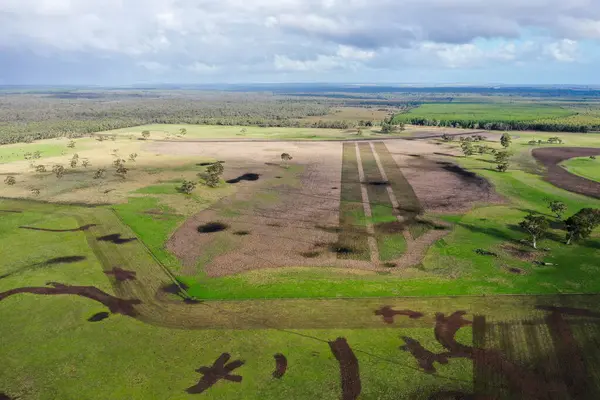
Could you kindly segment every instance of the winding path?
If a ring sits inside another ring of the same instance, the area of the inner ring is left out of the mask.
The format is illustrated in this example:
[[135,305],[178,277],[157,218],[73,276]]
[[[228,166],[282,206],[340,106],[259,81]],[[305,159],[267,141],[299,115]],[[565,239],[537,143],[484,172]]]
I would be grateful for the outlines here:
[[547,168],[545,179],[549,182],[558,187],[568,191],[600,199],[600,183],[572,174],[558,164],[568,159],[576,157],[587,157],[600,155],[600,148],[572,147],[545,147],[532,150],[532,154],[535,159],[543,164]]

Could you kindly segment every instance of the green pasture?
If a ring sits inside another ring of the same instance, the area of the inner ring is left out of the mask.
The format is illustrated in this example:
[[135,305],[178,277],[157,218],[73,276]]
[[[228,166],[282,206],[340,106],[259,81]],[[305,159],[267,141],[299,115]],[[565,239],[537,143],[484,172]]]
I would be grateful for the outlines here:
[[592,159],[588,157],[583,157],[575,158],[564,161],[564,162],[560,164],[570,172],[576,175],[598,182],[600,182],[600,155],[596,159]]

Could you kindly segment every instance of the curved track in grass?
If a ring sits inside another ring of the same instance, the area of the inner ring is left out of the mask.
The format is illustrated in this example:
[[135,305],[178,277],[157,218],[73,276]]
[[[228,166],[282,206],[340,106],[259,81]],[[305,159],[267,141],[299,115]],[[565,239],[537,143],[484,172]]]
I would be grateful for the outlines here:
[[535,159],[543,164],[547,168],[545,178],[549,182],[558,187],[568,191],[600,199],[600,183],[573,174],[559,165],[562,161],[577,157],[587,157],[600,155],[600,148],[572,147],[546,147],[532,150],[532,154]]

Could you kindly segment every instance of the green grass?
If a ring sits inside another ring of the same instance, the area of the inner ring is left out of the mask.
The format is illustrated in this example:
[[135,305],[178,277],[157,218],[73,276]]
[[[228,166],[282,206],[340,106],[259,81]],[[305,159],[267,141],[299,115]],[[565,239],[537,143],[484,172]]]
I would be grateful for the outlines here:
[[437,103],[433,104],[424,104],[404,114],[399,114],[394,119],[398,121],[405,121],[412,118],[417,118],[421,117],[430,119],[445,120],[485,120],[508,121],[532,121],[549,118],[555,118],[566,117],[577,114],[574,112],[557,106],[545,105],[518,104],[496,103],[490,104],[472,103]]
[[[54,157],[63,155],[70,155],[85,148],[77,141],[78,145],[74,148],[67,148],[67,142],[63,140],[59,142],[57,139],[56,143],[52,143],[48,144],[44,143],[20,144],[6,145],[0,146],[0,163],[5,163],[17,161],[25,161],[24,156],[25,153],[33,153],[37,151],[41,151],[41,159],[49,157]],[[32,160],[31,161],[37,162],[40,160]]]
[[598,182],[600,182],[600,155],[595,159],[591,159],[588,157],[582,157],[574,158],[564,161],[561,166],[565,167],[568,171],[576,175]]

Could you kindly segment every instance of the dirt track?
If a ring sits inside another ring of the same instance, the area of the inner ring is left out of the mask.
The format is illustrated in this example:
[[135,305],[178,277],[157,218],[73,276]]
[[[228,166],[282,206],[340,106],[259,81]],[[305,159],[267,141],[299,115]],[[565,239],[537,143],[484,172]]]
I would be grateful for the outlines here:
[[600,148],[568,147],[547,147],[532,150],[532,155],[547,168],[545,179],[549,182],[558,187],[572,192],[596,198],[600,198],[600,183],[572,174],[557,164],[568,159],[576,157],[586,157],[594,155],[600,155]]

